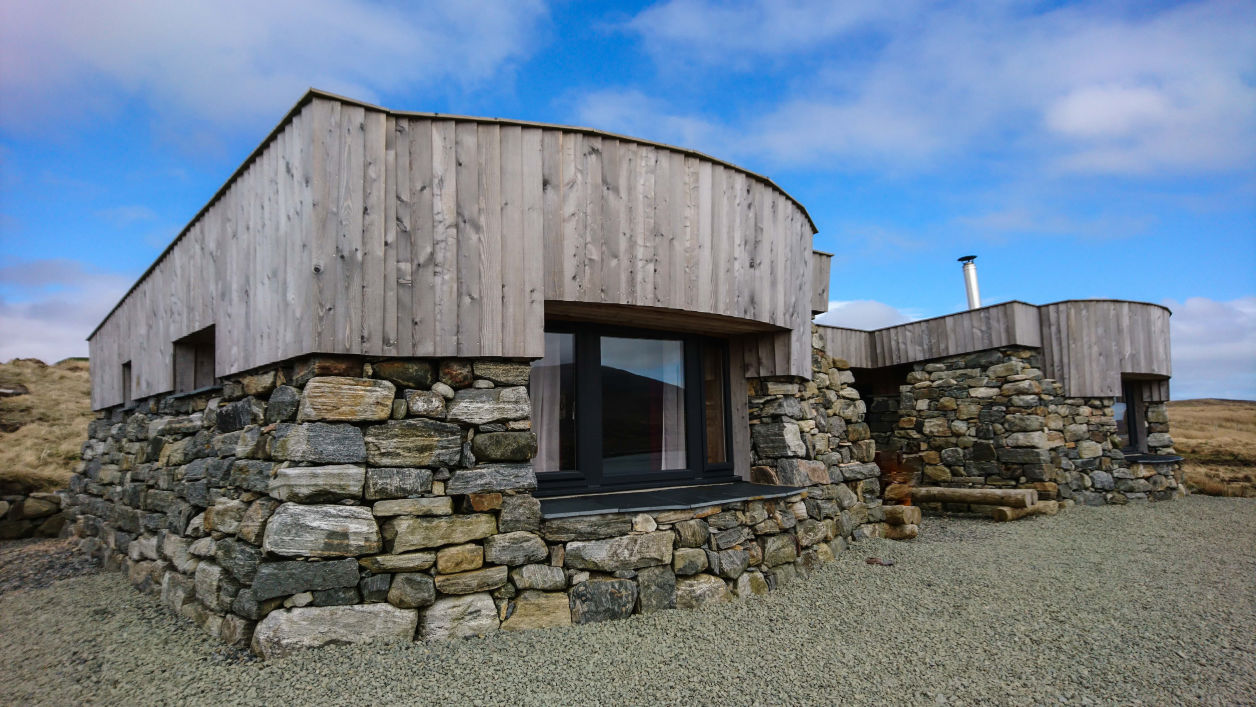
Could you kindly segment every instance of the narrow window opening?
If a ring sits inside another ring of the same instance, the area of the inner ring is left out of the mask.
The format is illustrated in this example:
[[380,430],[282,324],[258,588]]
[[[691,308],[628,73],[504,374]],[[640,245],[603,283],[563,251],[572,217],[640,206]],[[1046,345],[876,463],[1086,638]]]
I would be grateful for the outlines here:
[[1147,452],[1145,409],[1142,393],[1142,387],[1139,382],[1127,379],[1122,381],[1122,397],[1117,399],[1114,406],[1114,414],[1117,425],[1117,432],[1124,452],[1131,453]]
[[173,367],[174,393],[185,393],[216,385],[215,368],[215,346],[214,327],[210,326],[174,342]]
[[132,382],[132,365],[130,361],[122,363],[121,370],[121,379],[122,401],[123,406],[129,406],[133,403]]

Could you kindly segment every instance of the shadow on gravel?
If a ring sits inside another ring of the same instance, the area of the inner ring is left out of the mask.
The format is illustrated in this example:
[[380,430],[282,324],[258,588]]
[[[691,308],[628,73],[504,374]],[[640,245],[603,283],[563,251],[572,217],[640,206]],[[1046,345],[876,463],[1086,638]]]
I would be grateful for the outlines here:
[[19,589],[34,589],[46,587],[59,580],[93,574],[100,571],[99,563],[76,551],[68,539],[26,539],[0,542],[0,595]]

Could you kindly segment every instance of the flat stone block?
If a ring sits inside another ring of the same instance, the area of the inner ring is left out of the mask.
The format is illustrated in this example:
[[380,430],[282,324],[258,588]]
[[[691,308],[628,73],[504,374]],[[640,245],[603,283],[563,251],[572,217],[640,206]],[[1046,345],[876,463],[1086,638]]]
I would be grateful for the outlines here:
[[395,396],[395,388],[391,382],[369,379],[332,376],[311,378],[304,388],[298,414],[298,421],[322,420],[335,421],[360,421],[387,420],[391,415],[392,401]]
[[285,656],[299,650],[333,644],[361,643],[383,641],[409,641],[413,639],[418,620],[417,611],[399,609],[387,604],[366,604],[368,605],[299,608],[271,612],[257,625],[252,642],[253,650],[266,659]]

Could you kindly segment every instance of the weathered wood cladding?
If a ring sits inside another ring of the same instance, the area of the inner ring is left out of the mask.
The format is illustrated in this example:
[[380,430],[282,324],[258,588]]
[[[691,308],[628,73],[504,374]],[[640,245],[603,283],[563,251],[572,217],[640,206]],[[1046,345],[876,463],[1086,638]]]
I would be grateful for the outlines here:
[[311,352],[391,356],[492,356],[534,358],[543,355],[545,301],[651,307],[727,317],[759,324],[766,333],[739,337],[747,375],[810,375],[810,305],[813,299],[812,221],[800,205],[764,178],[692,152],[578,128],[394,112],[312,91],[293,111],[140,280],[90,338],[93,363],[93,408],[122,403],[121,363],[133,361],[135,399],[172,390],[172,340],[213,324],[216,332],[216,375],[223,376]]
[[[1022,346],[1042,349],[1044,375],[1061,381],[1068,396],[1120,396],[1121,373],[1159,378],[1171,376],[1170,355],[1169,310],[1154,304],[1108,300],[1073,300],[1038,306],[1015,301],[921,321],[870,331],[823,326],[819,328],[828,354],[845,358],[855,367],[875,368],[917,362],[1007,346]],[[1168,399],[1167,381],[1148,380],[1144,387],[1154,399]]]
[[828,311],[829,305],[829,292],[830,270],[832,254],[816,251],[812,251],[812,287],[813,287],[811,304],[812,314],[817,315]]

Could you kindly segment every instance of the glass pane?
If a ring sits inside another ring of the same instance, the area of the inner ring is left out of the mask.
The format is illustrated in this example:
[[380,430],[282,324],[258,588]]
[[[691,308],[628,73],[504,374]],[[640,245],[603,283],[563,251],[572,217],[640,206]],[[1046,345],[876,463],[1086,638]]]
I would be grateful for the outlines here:
[[684,397],[684,344],[679,340],[601,337],[601,378],[603,405],[603,475],[610,476],[687,468]]
[[1114,405],[1114,414],[1117,427],[1117,435],[1119,436],[1121,445],[1123,449],[1130,446],[1130,442],[1126,404],[1121,399],[1117,399]]
[[575,391],[575,338],[573,334],[545,332],[545,357],[532,363],[530,377],[530,393],[533,410],[533,426],[538,442],[538,452],[533,462],[536,473],[576,470],[575,439],[576,402]]
[[726,367],[725,360],[725,351],[720,347],[704,346],[702,366],[706,439],[707,445],[707,464],[719,464],[727,462],[724,383]]

